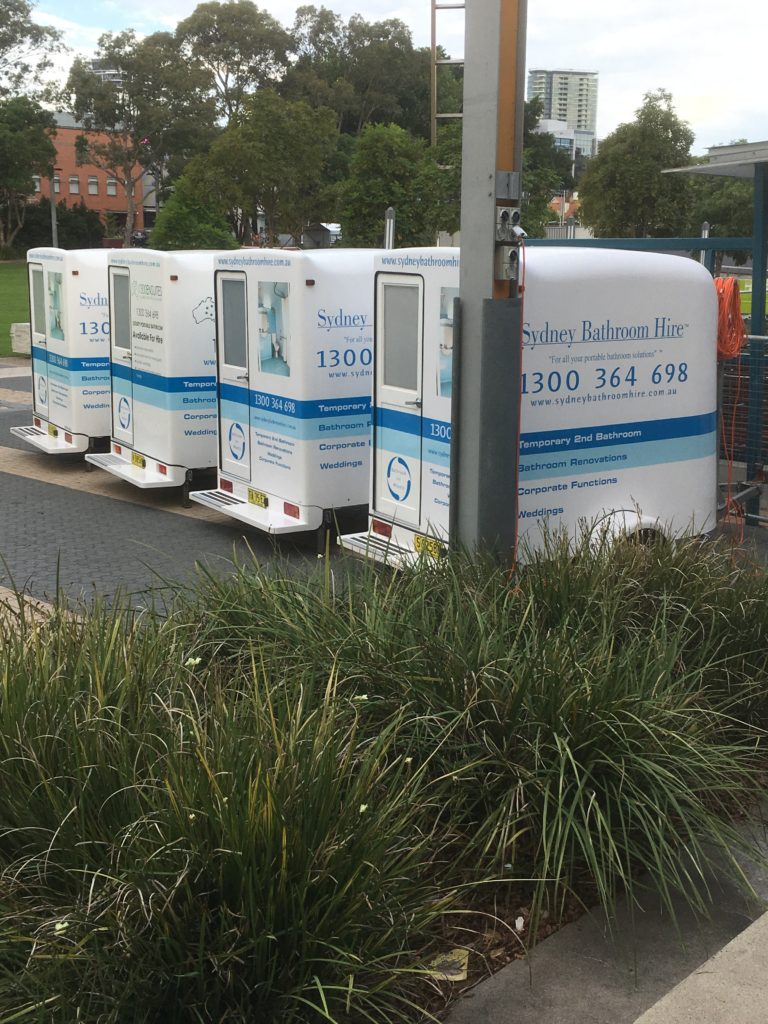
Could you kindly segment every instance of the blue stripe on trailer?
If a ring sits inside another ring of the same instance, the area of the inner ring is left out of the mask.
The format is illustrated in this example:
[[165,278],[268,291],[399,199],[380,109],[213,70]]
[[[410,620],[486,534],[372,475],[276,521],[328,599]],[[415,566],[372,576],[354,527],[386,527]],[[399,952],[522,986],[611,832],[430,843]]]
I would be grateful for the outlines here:
[[109,370],[109,357],[71,357],[52,352],[39,346],[32,346],[32,353],[33,359],[51,366],[74,373],[103,373]]
[[280,414],[293,419],[325,419],[329,418],[371,416],[371,396],[354,396],[347,398],[333,398],[310,400],[298,400],[285,395],[278,395],[222,382],[219,386],[219,394],[221,402],[230,402],[241,405],[249,404],[250,408],[260,413]]

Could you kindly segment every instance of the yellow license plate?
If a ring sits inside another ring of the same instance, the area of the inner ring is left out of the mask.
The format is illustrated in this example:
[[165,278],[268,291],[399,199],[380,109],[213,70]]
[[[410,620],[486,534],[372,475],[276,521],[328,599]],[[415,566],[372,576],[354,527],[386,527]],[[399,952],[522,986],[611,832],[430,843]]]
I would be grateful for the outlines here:
[[262,508],[267,508],[269,504],[268,496],[262,492],[249,488],[248,491],[248,502]]
[[417,534],[414,538],[414,544],[415,550],[419,553],[425,553],[436,559],[440,558],[443,553],[443,545],[435,538]]
[[145,457],[138,453],[134,452],[132,454],[132,464],[137,467],[142,469],[146,467],[146,461]]
[[49,423],[47,427],[47,431],[49,436],[54,437],[58,437],[58,429],[54,425]]

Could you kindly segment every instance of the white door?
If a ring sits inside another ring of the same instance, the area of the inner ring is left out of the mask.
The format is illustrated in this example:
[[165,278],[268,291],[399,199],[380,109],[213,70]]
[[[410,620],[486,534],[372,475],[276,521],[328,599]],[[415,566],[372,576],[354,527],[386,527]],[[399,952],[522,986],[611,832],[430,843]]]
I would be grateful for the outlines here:
[[218,272],[216,281],[217,295],[217,341],[219,428],[219,463],[222,474],[246,481],[250,480],[251,473],[250,452],[251,443],[250,426],[249,356],[247,314],[247,291],[245,275],[240,273]]
[[46,315],[46,298],[43,265],[31,263],[28,268],[31,324],[32,334],[33,400],[33,412],[47,417],[49,410],[49,390]]
[[418,528],[420,524],[422,467],[422,371],[423,349],[423,280],[421,276],[401,274],[378,274],[376,285],[374,431],[374,473],[373,494],[375,511],[394,518],[397,523]]
[[130,274],[127,268],[109,267],[110,291],[110,360],[111,382],[112,434],[114,440],[132,446],[134,438],[134,416]]

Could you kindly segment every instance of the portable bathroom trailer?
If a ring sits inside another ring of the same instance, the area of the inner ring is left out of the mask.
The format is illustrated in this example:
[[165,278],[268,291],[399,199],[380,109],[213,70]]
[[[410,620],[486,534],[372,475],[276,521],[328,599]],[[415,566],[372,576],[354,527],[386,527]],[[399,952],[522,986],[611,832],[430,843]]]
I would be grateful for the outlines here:
[[364,517],[368,499],[372,365],[373,250],[309,250],[305,251],[263,250],[218,255],[215,261],[219,397],[219,465],[217,490],[194,492],[192,499],[259,529],[276,534],[327,528],[334,510],[358,510]]
[[109,437],[110,431],[109,347],[109,305],[107,295],[107,270],[108,250],[65,250],[48,247],[29,250],[27,257],[32,340],[33,425],[11,427],[11,433],[47,454],[90,452],[96,439]]
[[[518,540],[535,548],[543,536],[541,525],[575,534],[582,523],[601,521],[608,531],[712,529],[716,519],[716,297],[711,277],[696,261],[674,256],[594,249],[530,247],[525,255],[523,339],[509,338],[509,344],[522,344],[518,516]],[[459,249],[424,249],[393,252],[377,258],[371,503],[368,532],[341,537],[343,547],[392,564],[408,562],[421,550],[439,555],[448,540],[452,406],[453,304],[459,293]],[[464,349],[477,341],[466,336],[460,343]],[[517,382],[510,381],[510,401],[517,393]]]
[[217,454],[216,365],[212,252],[165,252],[137,249],[113,251],[108,260],[108,288],[111,313],[110,348],[111,442],[109,453],[86,455],[88,461],[142,488],[188,486],[195,470],[215,467]]

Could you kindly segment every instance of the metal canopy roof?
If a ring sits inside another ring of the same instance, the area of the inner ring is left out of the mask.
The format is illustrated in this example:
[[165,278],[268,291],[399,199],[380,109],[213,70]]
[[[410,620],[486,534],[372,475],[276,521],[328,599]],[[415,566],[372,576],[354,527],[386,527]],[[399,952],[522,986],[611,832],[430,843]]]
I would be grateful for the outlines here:
[[768,164],[768,141],[762,142],[734,144],[724,146],[710,147],[708,154],[709,159],[708,163],[665,170],[663,173],[689,173],[703,175],[714,175],[753,179],[756,165]]

